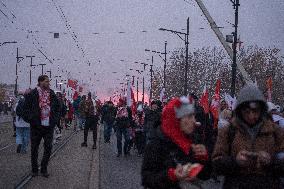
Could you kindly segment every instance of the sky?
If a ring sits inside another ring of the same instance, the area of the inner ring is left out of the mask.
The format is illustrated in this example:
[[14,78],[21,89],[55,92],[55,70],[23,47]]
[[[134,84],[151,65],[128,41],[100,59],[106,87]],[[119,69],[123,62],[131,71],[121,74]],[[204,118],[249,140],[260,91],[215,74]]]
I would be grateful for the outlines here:
[[[178,48],[184,47],[184,42],[174,34],[157,30],[163,28],[181,31],[186,28],[186,20],[189,16],[190,23],[189,48],[192,52],[196,48],[222,46],[215,35],[194,0],[63,0],[0,0],[0,43],[8,41],[17,41],[17,44],[6,44],[0,47],[0,83],[15,83],[16,49],[19,48],[19,55],[25,58],[19,64],[19,88],[23,90],[29,87],[29,71],[32,70],[32,87],[36,86],[37,78],[41,73],[41,66],[30,67],[30,58],[25,57],[33,55],[33,65],[46,64],[44,71],[52,70],[52,87],[55,87],[54,75],[63,75],[62,77],[72,77],[84,83],[90,83],[89,89],[96,92],[98,96],[103,98],[112,94],[115,89],[121,89],[121,83],[126,81],[125,74],[140,75],[136,72],[128,69],[138,69],[143,70],[143,66],[134,62],[142,62],[150,64],[151,55],[154,55],[154,68],[156,69],[163,66],[163,61],[158,55],[145,51],[146,48],[163,52],[165,40],[169,53]],[[240,0],[239,21],[239,33],[243,46],[256,45],[263,47],[278,47],[283,55],[284,48],[284,0]],[[232,24],[234,20],[234,11],[230,0],[203,0],[205,5],[219,27],[224,27],[221,31],[224,35],[229,34],[233,31]],[[149,93],[149,66],[145,69],[146,92]],[[52,62],[51,64],[38,50],[39,48]],[[53,36],[53,32],[58,32],[60,36],[57,40]],[[142,74],[139,80],[139,87],[141,88]],[[73,31],[76,36],[75,41],[72,36]],[[83,48],[84,53],[79,48]]]

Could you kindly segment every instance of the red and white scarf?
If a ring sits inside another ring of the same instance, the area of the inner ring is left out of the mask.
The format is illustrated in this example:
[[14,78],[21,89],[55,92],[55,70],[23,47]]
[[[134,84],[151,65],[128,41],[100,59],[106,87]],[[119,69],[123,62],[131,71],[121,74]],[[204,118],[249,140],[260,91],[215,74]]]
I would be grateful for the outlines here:
[[39,95],[39,105],[41,112],[41,125],[44,126],[49,126],[49,121],[51,108],[50,103],[51,105],[50,98],[50,91],[48,90],[40,89],[42,88],[38,87],[37,88]]

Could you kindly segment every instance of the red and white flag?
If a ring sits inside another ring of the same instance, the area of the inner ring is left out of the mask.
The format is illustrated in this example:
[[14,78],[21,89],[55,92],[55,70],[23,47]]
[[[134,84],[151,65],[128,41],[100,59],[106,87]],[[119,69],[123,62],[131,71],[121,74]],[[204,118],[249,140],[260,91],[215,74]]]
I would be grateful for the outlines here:
[[126,94],[127,102],[127,106],[131,108],[132,112],[133,117],[134,116],[136,112],[136,104],[134,92],[131,86],[130,81],[128,81],[127,84],[127,96]]
[[210,108],[210,110],[213,116],[214,120],[214,128],[217,128],[218,121],[219,115],[220,99],[221,99],[220,97],[221,81],[222,80],[218,79],[217,82],[214,96],[213,96]]
[[205,85],[202,95],[200,99],[200,103],[199,101],[200,104],[203,108],[205,113],[208,114],[209,112],[209,92]]
[[272,77],[269,77],[266,83],[267,91],[267,101],[270,102],[272,101]]
[[161,92],[160,93],[160,101],[163,102],[166,100],[165,92],[165,88],[162,88]]
[[67,86],[74,89],[75,91],[77,89],[78,81],[77,80],[69,79],[68,80]]

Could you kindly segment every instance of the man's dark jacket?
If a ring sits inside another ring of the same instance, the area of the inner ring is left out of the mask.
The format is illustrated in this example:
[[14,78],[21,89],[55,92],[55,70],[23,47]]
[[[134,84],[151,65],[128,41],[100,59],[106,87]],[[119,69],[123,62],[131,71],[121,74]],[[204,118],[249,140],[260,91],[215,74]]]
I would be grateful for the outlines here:
[[[41,111],[39,105],[39,94],[37,89],[35,87],[30,93],[26,95],[25,99],[24,108],[24,113],[23,118],[26,122],[30,123],[31,127],[41,126]],[[50,89],[50,103],[51,109],[49,121],[49,125],[52,129],[54,127],[56,123],[60,120],[60,107],[59,102],[56,95],[55,95],[54,91]]]
[[108,124],[113,124],[115,120],[116,114],[116,108],[113,106],[104,105],[102,108],[102,121],[104,121]]

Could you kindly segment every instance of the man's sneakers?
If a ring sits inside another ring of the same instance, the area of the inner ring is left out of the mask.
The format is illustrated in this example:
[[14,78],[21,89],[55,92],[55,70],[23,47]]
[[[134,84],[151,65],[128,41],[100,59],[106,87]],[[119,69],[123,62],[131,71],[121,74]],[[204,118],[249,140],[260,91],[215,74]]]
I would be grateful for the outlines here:
[[87,143],[83,142],[81,145],[81,147],[87,147]]
[[117,157],[120,157],[121,155],[121,153],[119,153],[118,152]]
[[95,143],[92,148],[92,149],[96,149],[97,148]]

